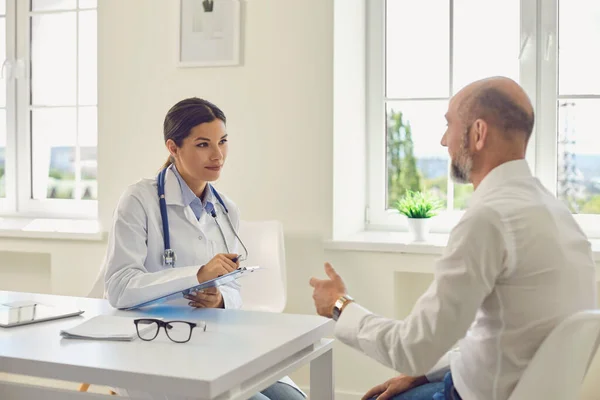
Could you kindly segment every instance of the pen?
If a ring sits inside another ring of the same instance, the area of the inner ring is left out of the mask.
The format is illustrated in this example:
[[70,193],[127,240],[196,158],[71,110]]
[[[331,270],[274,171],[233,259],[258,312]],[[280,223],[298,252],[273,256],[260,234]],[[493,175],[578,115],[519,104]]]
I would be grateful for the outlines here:
[[242,255],[238,255],[231,260],[235,263],[237,263],[239,259],[241,256]]

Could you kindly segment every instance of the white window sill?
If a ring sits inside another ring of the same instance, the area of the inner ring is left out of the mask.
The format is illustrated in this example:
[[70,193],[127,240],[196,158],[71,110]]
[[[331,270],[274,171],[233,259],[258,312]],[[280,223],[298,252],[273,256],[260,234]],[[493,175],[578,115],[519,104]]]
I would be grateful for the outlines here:
[[29,218],[11,218],[0,217],[0,237],[9,238],[74,240],[79,241],[100,241],[104,240],[104,232],[101,231],[99,221],[93,220],[59,219]]
[[[359,251],[376,252],[386,252],[393,253],[441,255],[447,243],[448,238],[448,234],[431,234],[427,242],[420,243],[412,242],[410,234],[405,232],[363,231],[342,239],[325,241],[324,246],[327,250]],[[594,260],[600,263],[600,239],[591,239]]]

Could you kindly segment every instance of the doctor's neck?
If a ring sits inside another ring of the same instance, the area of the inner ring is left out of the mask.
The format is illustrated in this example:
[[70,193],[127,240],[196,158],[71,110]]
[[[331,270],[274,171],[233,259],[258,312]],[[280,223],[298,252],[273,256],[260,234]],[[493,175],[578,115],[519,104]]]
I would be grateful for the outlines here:
[[207,182],[201,180],[195,179],[189,175],[184,172],[181,168],[177,168],[176,162],[174,163],[172,168],[176,168],[181,177],[192,191],[198,198],[203,199],[205,190],[207,186]]

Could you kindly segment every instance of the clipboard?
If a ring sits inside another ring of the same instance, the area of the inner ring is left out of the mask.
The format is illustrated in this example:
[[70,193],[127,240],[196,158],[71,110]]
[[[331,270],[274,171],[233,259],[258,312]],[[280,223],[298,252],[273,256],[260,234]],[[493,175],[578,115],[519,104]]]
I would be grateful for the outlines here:
[[176,291],[148,301],[132,306],[118,309],[123,310],[133,310],[139,308],[161,303],[180,298],[192,292],[212,287],[217,287],[232,282],[241,277],[261,268],[257,266],[253,266],[249,267],[241,267],[232,272],[183,290]]

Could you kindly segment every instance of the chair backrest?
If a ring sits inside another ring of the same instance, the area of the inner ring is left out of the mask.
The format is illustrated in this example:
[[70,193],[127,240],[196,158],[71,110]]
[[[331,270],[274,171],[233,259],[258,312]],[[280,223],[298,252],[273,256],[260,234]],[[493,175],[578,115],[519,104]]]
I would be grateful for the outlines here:
[[537,351],[509,399],[512,400],[529,400],[533,399],[556,400],[570,400],[578,398],[581,386],[589,367],[598,347],[600,332],[600,311],[592,310],[579,312],[569,317],[559,324],[547,337]]
[[239,279],[243,304],[242,309],[247,310],[282,312],[285,308],[287,299],[286,272],[283,227],[279,221],[240,221],[239,235],[248,249],[248,259],[242,263],[247,266],[259,266],[263,269]]

